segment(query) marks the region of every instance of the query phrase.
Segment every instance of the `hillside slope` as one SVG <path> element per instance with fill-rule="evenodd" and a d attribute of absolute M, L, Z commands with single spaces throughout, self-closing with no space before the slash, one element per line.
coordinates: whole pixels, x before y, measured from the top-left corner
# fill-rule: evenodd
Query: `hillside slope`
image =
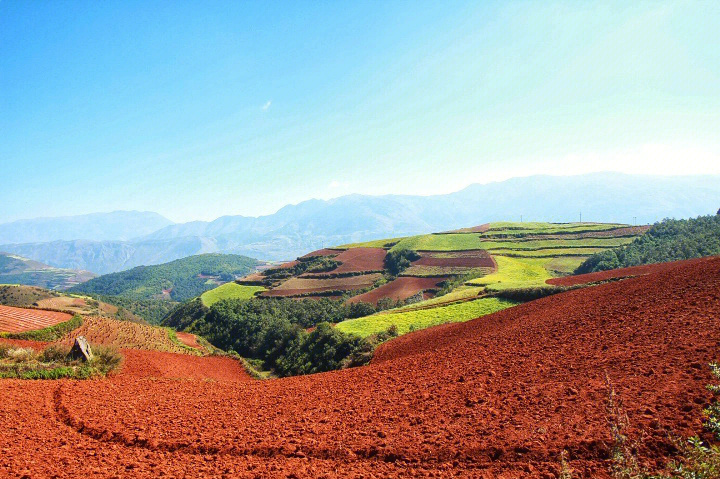
<path fill-rule="evenodd" d="M 16 255 L 0 252 L 0 284 L 17 284 L 35 286 L 50 289 L 65 290 L 96 277 L 96 275 L 88 271 L 81 271 L 54 267 Z"/>
<path fill-rule="evenodd" d="M 673 219 L 667 219 L 652 226 L 645 235 L 636 239 L 631 243 L 620 247 L 597 253 L 589 258 L 580 265 L 575 272 L 579 274 L 664 262 L 681 260 L 720 254 L 720 214 L 716 215 L 677 220 Z"/>
<path fill-rule="evenodd" d="M 144 324 L 144 319 L 125 308 L 120 304 L 94 299 L 86 296 L 49 290 L 33 286 L 19 285 L 0 285 L 0 305 L 12 306 L 24 308 L 43 308 L 58 311 L 67 312 L 71 314 L 92 315 Z"/>
<path fill-rule="evenodd" d="M 120 297 L 133 300 L 162 299 L 181 301 L 195 297 L 223 282 L 227 282 L 246 274 L 260 263 L 255 259 L 237 255 L 206 254 L 193 256 L 158 265 L 137 267 L 130 270 L 101 276 L 75 287 L 72 291 L 77 292 Z"/>
<path fill-rule="evenodd" d="M 0 466 L 0 475 L 22 470 L 33 476 L 49 476 L 58 471 L 78 476 L 101 470 L 104 475 L 124 475 L 131 464 L 134 476 L 180 475 L 189 469 L 212 475 L 227 474 L 240 475 L 249 470 L 260 476 L 330 477 L 368 476 L 559 477 L 562 463 L 578 477 L 609 478 L 613 444 L 610 426 L 620 420 L 608 403 L 609 396 L 620 402 L 628 425 L 622 432 L 637 449 L 638 464 L 658 473 L 677 450 L 672 440 L 700 433 L 702 410 L 712 398 L 704 386 L 712 380 L 705 363 L 718 360 L 716 346 L 720 338 L 716 323 L 720 310 L 720 258 L 711 259 L 627 280 L 551 296 L 466 323 L 442 326 L 404 336 L 383 346 L 371 366 L 316 375 L 255 382 L 145 380 L 126 376 L 104 382 L 102 389 L 89 382 L 66 382 L 53 389 L 39 382 L 10 382 L 0 392 L 0 399 L 12 409 L 0 418 L 0 427 L 9 433 L 0 436 L 0 447 L 8 452 Z M 66 453 L 38 455 L 32 446 L 41 443 L 54 452 L 70 440 L 75 460 L 60 465 Z M 51 427 L 56 409 L 67 428 Z"/>

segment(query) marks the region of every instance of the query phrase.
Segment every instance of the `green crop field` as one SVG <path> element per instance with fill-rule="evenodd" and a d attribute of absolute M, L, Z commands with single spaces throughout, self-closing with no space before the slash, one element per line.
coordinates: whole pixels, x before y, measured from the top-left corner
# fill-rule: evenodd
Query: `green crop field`
<path fill-rule="evenodd" d="M 498 255 L 501 256 L 539 258 L 546 258 L 566 256 L 589 256 L 607 249 L 609 248 L 549 248 L 551 249 L 528 250 L 500 249 L 491 251 L 492 255 L 497 258 Z"/>
<path fill-rule="evenodd" d="M 491 268 L 479 268 L 456 266 L 431 266 L 415 265 L 409 267 L 401 273 L 401 276 L 430 277 L 460 275 L 468 275 L 481 276 L 491 271 Z"/>
<path fill-rule="evenodd" d="M 265 290 L 265 288 L 260 286 L 252 286 L 240 285 L 233 282 L 229 282 L 211 290 L 207 291 L 201 295 L 201 300 L 204 305 L 208 307 L 217 302 L 224 299 L 250 299 L 257 293 Z"/>
<path fill-rule="evenodd" d="M 544 264 L 545 267 L 549 272 L 564 275 L 570 274 L 574 272 L 586 258 L 585 256 L 563 256 L 551 259 Z"/>
<path fill-rule="evenodd" d="M 393 245 L 404 238 L 391 238 L 389 239 L 384 239 L 376 240 L 365 242 L 348 244 L 335 247 L 332 248 L 336 249 L 348 249 L 362 247 L 369 247 L 382 248 L 389 247 Z"/>
<path fill-rule="evenodd" d="M 501 290 L 536 286 L 545 284 L 545 281 L 553 277 L 545 266 L 550 260 L 542 258 L 518 258 L 499 256 L 494 257 L 498 264 L 498 271 L 489 275 L 469 281 L 465 284 L 477 286 L 485 286 L 487 290 Z"/>
<path fill-rule="evenodd" d="M 454 233 L 450 234 L 432 234 L 407 237 L 396 244 L 391 250 L 404 249 L 432 251 L 455 251 L 479 249 L 484 249 L 482 241 L 477 233 Z"/>
<path fill-rule="evenodd" d="M 479 286 L 473 286 L 461 285 L 450 292 L 444 295 L 428 299 L 390 310 L 392 312 L 403 312 L 429 308 L 450 303 L 469 300 L 477 297 L 484 292 L 484 288 Z"/>
<path fill-rule="evenodd" d="M 551 234 L 574 233 L 590 231 L 605 231 L 629 226 L 625 224 L 597 223 L 552 223 L 532 222 L 528 223 L 506 222 L 491 223 L 487 232 L 483 233 L 484 236 L 491 236 L 499 234 L 516 235 L 541 234 Z"/>
<path fill-rule="evenodd" d="M 433 308 L 406 312 L 387 312 L 341 322 L 336 325 L 337 329 L 343 332 L 364 337 L 387 330 L 392 324 L 398 328 L 398 334 L 405 334 L 413 330 L 418 330 L 451 322 L 463 322 L 483 316 L 516 305 L 516 302 L 504 299 L 491 297 Z"/>
<path fill-rule="evenodd" d="M 497 239 L 482 241 L 483 249 L 490 251 L 502 249 L 523 250 L 533 250 L 559 248 L 563 249 L 576 248 L 611 248 L 627 244 L 633 241 L 634 237 L 623 237 L 619 238 L 597 238 L 534 240 L 517 239 L 501 240 Z"/>

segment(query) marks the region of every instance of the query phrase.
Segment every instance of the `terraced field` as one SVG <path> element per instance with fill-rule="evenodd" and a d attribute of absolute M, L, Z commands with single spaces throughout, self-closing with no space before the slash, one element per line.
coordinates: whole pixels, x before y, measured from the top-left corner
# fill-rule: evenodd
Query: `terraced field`
<path fill-rule="evenodd" d="M 263 292 L 261 296 L 272 297 L 287 297 L 309 295 L 316 295 L 322 293 L 359 290 L 370 287 L 378 280 L 382 278 L 382 275 L 378 273 L 367 274 L 343 277 L 323 279 L 295 277 L 289 279 L 278 286 L 268 291 Z"/>
<path fill-rule="evenodd" d="M 349 303 L 368 302 L 376 306 L 381 299 L 413 302 L 393 312 L 402 313 L 427 310 L 438 307 L 473 308 L 454 304 L 468 302 L 503 291 L 544 286 L 547 279 L 570 274 L 590 255 L 631 242 L 647 230 L 646 226 L 637 227 L 612 223 L 527 223 L 498 222 L 441 233 L 375 240 L 313 251 L 295 260 L 243 279 L 242 284 L 263 284 L 269 288 L 260 297 L 318 298 L 322 297 L 341 298 L 351 291 L 370 289 L 349 299 Z M 396 276 L 390 274 L 394 269 L 386 263 L 406 251 L 412 252 Z M 401 331 L 406 331 L 406 317 L 389 316 L 382 324 L 397 320 Z M 437 323 L 440 319 L 416 321 L 416 327 Z M 377 321 L 375 315 L 356 324 Z M 448 317 L 445 310 L 437 312 L 439 319 Z M 375 331 L 379 329 L 362 326 L 362 331 Z M 478 315 L 487 310 L 476 307 Z M 348 326 L 337 326 L 341 330 Z"/>
<path fill-rule="evenodd" d="M 71 319 L 72 315 L 60 312 L 21 308 L 5 306 L 0 305 L 0 332 L 17 333 L 47 328 Z"/>
<path fill-rule="evenodd" d="M 381 272 L 384 270 L 384 260 L 387 252 L 382 248 L 371 248 L 359 248 L 351 249 L 340 252 L 333 258 L 337 261 L 341 263 L 338 267 L 332 270 L 322 274 L 330 275 L 366 272 L 364 273 Z"/>
<path fill-rule="evenodd" d="M 392 281 L 370 291 L 353 297 L 348 302 L 365 302 L 375 304 L 382 298 L 388 298 L 397 301 L 404 300 L 416 295 L 421 292 L 433 292 L 439 290 L 439 284 L 447 280 L 447 277 L 417 277 L 401 276 Z"/>

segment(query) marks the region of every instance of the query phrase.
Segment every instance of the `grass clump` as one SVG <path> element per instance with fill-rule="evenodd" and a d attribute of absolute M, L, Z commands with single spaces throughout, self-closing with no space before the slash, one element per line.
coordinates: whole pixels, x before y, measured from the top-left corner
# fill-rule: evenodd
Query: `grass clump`
<path fill-rule="evenodd" d="M 106 375 L 119 368 L 123 361 L 123 357 L 116 348 L 98 345 L 92 347 L 94 358 L 86 362 L 74 359 L 70 355 L 70 348 L 59 345 L 48 346 L 45 350 L 38 352 L 30 348 L 21 348 L 6 344 L 0 344 L 0 378 L 33 379 L 59 379 L 63 378 L 84 379 Z"/>
<path fill-rule="evenodd" d="M 4 333 L 0 334 L 0 338 L 2 338 L 50 342 L 58 340 L 66 334 L 83 325 L 83 318 L 79 315 L 75 315 L 69 320 L 46 328 L 18 333 Z"/>

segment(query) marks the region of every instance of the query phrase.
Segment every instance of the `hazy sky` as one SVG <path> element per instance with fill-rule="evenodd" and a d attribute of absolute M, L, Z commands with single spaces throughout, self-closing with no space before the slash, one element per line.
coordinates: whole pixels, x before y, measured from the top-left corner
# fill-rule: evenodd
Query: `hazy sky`
<path fill-rule="evenodd" d="M 177 221 L 214 218 L 224 214 L 260 215 L 312 197 L 329 198 L 352 192 L 428 194 L 451 192 L 470 184 L 538 173 L 565 174 L 605 170 L 667 174 L 720 172 L 720 2 L 492 2 L 416 1 L 293 2 L 1 1 L 0 12 L 0 221 L 123 209 L 153 210 Z"/>

